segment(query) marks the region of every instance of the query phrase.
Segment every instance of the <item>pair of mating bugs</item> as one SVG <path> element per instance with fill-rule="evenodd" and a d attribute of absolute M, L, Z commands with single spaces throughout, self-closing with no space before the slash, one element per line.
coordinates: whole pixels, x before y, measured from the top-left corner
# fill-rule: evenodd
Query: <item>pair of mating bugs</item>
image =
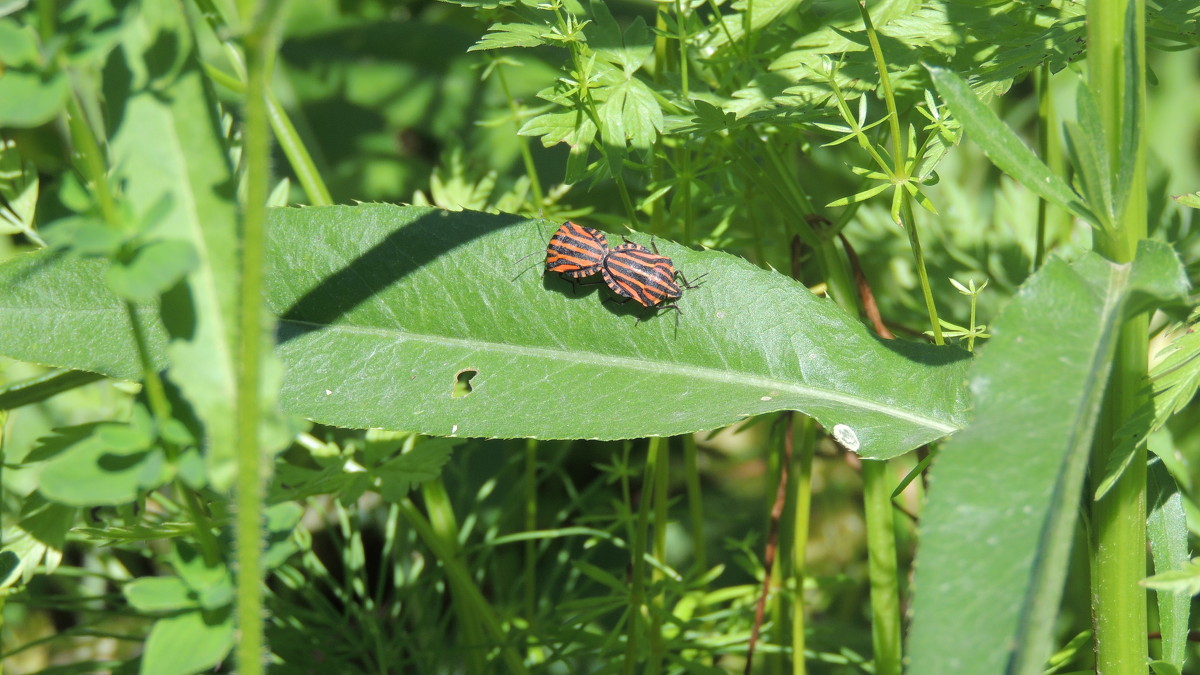
<path fill-rule="evenodd" d="M 562 224 L 549 241 L 546 252 L 546 272 L 558 273 L 562 278 L 573 281 L 599 273 L 607 286 L 626 303 L 630 298 L 644 306 L 681 311 L 675 303 L 659 306 L 662 302 L 680 299 L 683 289 L 696 288 L 675 268 L 670 258 L 660 255 L 655 246 L 653 251 L 628 240 L 611 249 L 603 232 L 567 221 Z M 683 283 L 682 287 L 676 282 L 677 278 Z"/>

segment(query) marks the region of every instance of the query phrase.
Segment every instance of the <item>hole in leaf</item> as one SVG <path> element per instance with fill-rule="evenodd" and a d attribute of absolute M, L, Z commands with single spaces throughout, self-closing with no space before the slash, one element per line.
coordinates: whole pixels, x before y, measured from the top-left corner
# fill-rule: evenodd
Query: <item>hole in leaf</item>
<path fill-rule="evenodd" d="M 473 369 L 465 369 L 458 372 L 452 390 L 451 394 L 453 398 L 461 398 L 470 394 L 473 390 L 470 382 L 479 372 Z"/>

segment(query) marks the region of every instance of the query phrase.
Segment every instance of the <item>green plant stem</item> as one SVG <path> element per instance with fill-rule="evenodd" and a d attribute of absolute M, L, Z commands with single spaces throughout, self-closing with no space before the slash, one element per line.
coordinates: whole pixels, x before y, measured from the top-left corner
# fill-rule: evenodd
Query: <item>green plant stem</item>
<path fill-rule="evenodd" d="M 691 154 L 686 143 L 677 149 L 677 154 L 681 167 L 678 186 L 683 210 L 683 220 L 682 243 L 686 246 L 691 246 L 694 238 L 695 220 L 692 196 L 692 182 L 694 178 L 691 166 Z"/>
<path fill-rule="evenodd" d="M 792 480 L 794 511 L 791 536 L 792 579 L 794 586 L 793 602 L 791 610 L 792 675 L 806 675 L 804 585 L 806 569 L 806 553 L 810 526 L 812 470 L 815 447 L 815 427 L 811 418 L 802 415 L 798 427 L 793 427 L 793 444 L 798 443 L 798 452 L 793 455 L 793 469 L 790 473 Z M 799 415 L 793 413 L 793 420 Z"/>
<path fill-rule="evenodd" d="M 670 468 L 668 443 L 660 437 L 651 438 L 650 450 L 657 455 L 654 461 L 655 472 L 654 477 L 655 483 L 653 498 L 654 502 L 653 539 L 652 556 L 661 563 L 665 565 L 667 557 L 667 536 Z M 651 658 L 645 673 L 658 673 L 662 671 L 662 664 L 665 654 L 665 647 L 662 635 L 662 617 L 666 613 L 664 593 L 661 582 L 665 575 L 659 567 L 655 566 L 650 571 L 655 591 L 650 600 L 650 634 Z"/>
<path fill-rule="evenodd" d="M 1044 62 L 1037 72 L 1037 91 L 1039 99 L 1038 132 L 1038 151 L 1043 160 L 1054 173 L 1061 176 L 1063 168 L 1063 159 L 1059 126 L 1054 103 L 1053 91 L 1051 86 L 1049 64 Z M 1043 197 L 1038 199 L 1037 229 L 1035 245 L 1034 270 L 1040 269 L 1044 262 L 1050 228 L 1049 223 L 1052 219 L 1057 222 L 1060 210 Z"/>
<path fill-rule="evenodd" d="M 529 145 L 528 138 L 518 133 L 521 125 L 521 111 L 515 99 L 512 95 L 505 76 L 503 64 L 497 64 L 495 71 L 503 92 L 509 103 L 513 118 L 514 132 L 530 184 L 530 188 L 534 197 L 534 206 L 540 213 L 545 207 L 545 199 L 535 163 Z"/>
<path fill-rule="evenodd" d="M 459 525 L 442 479 L 439 477 L 421 484 L 421 489 L 429 522 L 434 538 L 444 546 L 440 554 L 431 543 L 426 542 L 446 567 L 443 556 L 453 559 L 467 571 L 471 568 L 465 560 L 459 539 L 460 533 Z M 464 651 L 465 669 L 471 673 L 487 673 L 488 665 L 483 646 L 487 641 L 486 633 L 490 632 L 483 624 L 473 599 L 469 598 L 471 591 L 459 588 L 455 581 L 451 578 L 452 600 L 460 628 L 460 640 L 463 644 L 479 646 Z M 486 603 L 482 595 L 479 600 Z M 446 572 L 449 578 L 448 566 Z"/>
<path fill-rule="evenodd" d="M 108 183 L 105 154 L 84 112 L 77 96 L 73 93 L 67 100 L 67 124 L 74 149 L 80 159 L 82 172 L 99 209 L 101 218 L 111 227 L 120 228 L 121 222 L 115 201 Z"/>
<path fill-rule="evenodd" d="M 901 666 L 901 624 L 894 515 L 891 498 L 894 482 L 884 461 L 862 460 L 862 474 L 864 497 L 864 510 L 869 560 L 868 570 L 871 590 L 872 628 L 875 657 L 875 674 L 880 675 L 899 675 Z M 840 256 L 829 256 L 824 259 L 830 275 L 827 279 L 831 296 L 841 307 L 856 315 L 861 315 L 861 304 L 846 263 Z"/>
<path fill-rule="evenodd" d="M 525 499 L 524 530 L 528 533 L 537 529 L 538 502 L 537 485 L 537 459 L 538 440 L 529 438 L 525 444 Z M 537 541 L 530 539 L 524 543 L 524 605 L 525 617 L 531 631 L 535 633 L 537 576 L 536 569 Z"/>
<path fill-rule="evenodd" d="M 686 101 L 689 97 L 689 74 L 688 51 L 688 41 L 686 23 L 688 17 L 687 6 L 683 0 L 677 0 L 673 5 L 676 15 L 677 33 L 676 37 L 679 50 L 679 56 L 680 92 L 682 99 Z"/>
<path fill-rule="evenodd" d="M 930 320 L 935 344 L 940 345 L 944 344 L 944 337 L 942 333 L 940 321 L 928 277 L 910 196 L 906 191 L 901 196 L 901 218 L 904 222 L 900 223 L 907 233 L 909 238 L 910 248 L 913 254 L 917 271 Z"/>
<path fill-rule="evenodd" d="M 766 571 L 768 579 L 763 591 L 769 591 L 767 610 L 769 614 L 774 638 L 767 642 L 781 645 L 786 644 L 791 635 L 786 632 L 784 593 L 778 591 L 785 586 L 785 566 L 781 553 L 790 549 L 790 529 L 786 526 L 790 512 L 794 512 L 794 505 L 789 502 L 788 486 L 791 481 L 791 435 L 795 412 L 784 413 L 786 421 L 782 434 L 771 433 L 770 445 L 779 450 L 771 453 L 771 471 L 772 481 L 777 487 L 774 494 L 767 492 L 769 520 L 767 527 L 768 537 L 774 540 L 767 543 L 768 549 L 773 546 L 773 550 L 764 555 L 764 564 L 769 566 Z M 764 669 L 768 675 L 782 675 L 784 668 L 784 654 L 778 651 L 772 651 L 764 654 Z"/>
<path fill-rule="evenodd" d="M 897 183 L 894 189 L 901 192 L 900 220 L 896 223 L 906 230 L 925 300 L 935 343 L 940 345 L 945 343 L 924 260 L 915 219 L 911 204 L 911 196 L 899 182 L 910 179 L 909 167 L 906 163 L 905 137 L 901 130 L 901 125 L 886 61 L 882 49 L 865 3 L 860 0 L 859 5 L 865 28 L 879 72 L 883 97 L 889 113 L 889 123 L 892 146 L 893 178 Z"/>
<path fill-rule="evenodd" d="M 577 42 L 568 40 L 568 46 L 575 71 L 579 79 L 579 100 L 581 107 L 598 131 L 604 129 L 597 112 L 595 102 L 590 92 L 587 74 L 590 70 L 584 67 L 584 60 Z M 630 220 L 631 227 L 636 230 L 640 228 L 637 212 L 622 173 L 622 164 L 614 164 L 613 159 L 608 150 L 601 132 L 600 139 L 594 142 L 603 157 L 614 179 L 623 205 Z M 559 5 L 555 4 L 552 8 L 555 14 L 558 27 L 564 34 L 570 32 L 567 20 L 564 16 Z M 626 139 L 622 138 L 615 141 L 624 144 Z"/>
<path fill-rule="evenodd" d="M 288 160 L 312 206 L 328 206 L 334 203 L 331 194 L 321 178 L 311 156 L 295 128 L 291 120 L 274 94 L 268 90 L 265 94 L 267 111 L 271 127 L 276 139 Z"/>
<path fill-rule="evenodd" d="M 334 204 L 332 198 L 317 169 L 311 156 L 282 105 L 274 94 L 268 90 L 265 94 L 268 118 L 275 137 L 289 162 L 308 198 L 310 205 L 319 206 L 326 206 Z M 245 95 L 246 84 L 208 64 L 203 64 L 205 74 L 216 83 L 235 93 Z"/>
<path fill-rule="evenodd" d="M 831 297 L 838 298 L 851 298 L 849 306 L 838 303 L 849 311 L 857 312 L 859 307 L 857 296 L 857 290 L 847 263 L 843 258 L 835 240 L 822 235 L 819 245 L 814 250 L 816 261 L 829 290 Z"/>
<path fill-rule="evenodd" d="M 505 671 L 519 675 L 528 672 L 519 656 L 512 647 L 492 606 L 487 602 L 463 560 L 455 534 L 457 530 L 452 521 L 445 520 L 452 515 L 438 478 L 422 484 L 431 519 L 427 521 L 407 497 L 398 503 L 401 515 L 422 541 L 440 561 L 456 600 L 462 603 L 464 618 L 473 617 L 481 624 L 491 641 L 499 650 L 505 665 Z M 441 525 L 435 525 L 432 519 L 436 513 Z"/>
<path fill-rule="evenodd" d="M 863 459 L 861 463 L 864 489 L 865 516 L 867 524 L 868 561 L 871 592 L 872 622 L 872 641 L 874 653 L 875 673 L 879 675 L 900 675 L 902 670 L 901 655 L 901 626 L 898 587 L 899 588 L 892 500 L 892 482 L 887 462 Z"/>
<path fill-rule="evenodd" d="M 1109 170 L 1115 186 L 1122 163 L 1132 163 L 1132 180 L 1114 231 L 1098 233 L 1094 239 L 1097 252 L 1120 264 L 1133 260 L 1138 241 L 1147 235 L 1146 151 L 1144 125 L 1146 107 L 1144 74 L 1145 52 L 1144 0 L 1097 0 L 1088 4 L 1088 82 L 1097 100 L 1107 143 Z M 1145 575 L 1146 499 L 1146 449 L 1140 445 L 1128 468 L 1106 496 L 1092 504 L 1092 590 L 1097 672 L 1104 674 L 1146 672 L 1147 596 L 1138 583 Z M 1127 319 L 1120 328 L 1112 372 L 1091 457 L 1092 475 L 1101 475 L 1115 446 L 1114 434 L 1141 405 L 1141 391 L 1147 372 L 1147 316 L 1143 314 Z M 1122 128 L 1129 103 L 1136 116 L 1135 142 L 1128 150 L 1133 156 L 1122 156 Z M 1127 82 L 1127 73 L 1136 81 Z"/>
<path fill-rule="evenodd" d="M 648 438 L 647 460 L 642 482 L 643 488 L 639 503 L 637 517 L 631 539 L 631 583 L 626 626 L 626 653 L 622 671 L 626 675 L 632 675 L 637 662 L 637 636 L 644 610 L 645 598 L 645 576 L 647 535 L 656 474 L 656 464 L 659 459 L 657 448 L 662 439 L 657 437 Z"/>
<path fill-rule="evenodd" d="M 261 377 L 263 344 L 269 339 L 264 330 L 268 324 L 262 300 L 266 204 L 270 187 L 270 142 L 266 96 L 270 65 L 275 49 L 274 28 L 281 2 L 241 3 L 242 17 L 251 27 L 245 38 L 247 78 L 244 108 L 243 148 L 246 170 L 241 232 L 240 277 L 236 345 L 236 451 L 237 457 L 235 534 L 237 569 L 237 594 L 236 607 L 239 636 L 237 651 L 239 671 L 245 675 L 262 674 L 265 652 L 262 588 L 263 584 L 262 553 L 264 462 L 259 445 L 259 431 L 262 424 Z"/>
<path fill-rule="evenodd" d="M 880 77 L 880 84 L 889 115 L 889 123 L 891 135 L 893 161 L 896 165 L 897 176 L 907 177 L 906 169 L 903 165 L 906 154 L 904 148 L 905 137 L 901 132 L 900 121 L 886 61 L 876 32 L 865 3 L 860 0 L 859 7 L 864 23 L 865 30 L 876 62 Z"/>
<path fill-rule="evenodd" d="M 703 505 L 698 466 L 698 450 L 694 435 L 686 434 L 681 437 L 683 443 L 685 468 L 685 484 L 693 544 L 693 561 L 696 568 L 702 573 L 707 571 L 706 543 L 705 534 Z"/>
<path fill-rule="evenodd" d="M 333 200 L 316 167 L 311 155 L 279 100 L 267 85 L 264 91 L 266 98 L 267 112 L 275 137 L 289 162 L 308 198 L 310 205 L 321 206 L 333 205 Z M 207 76 L 215 82 L 240 95 L 245 95 L 247 73 L 242 57 L 235 45 L 223 37 L 231 32 L 225 15 L 213 0 L 195 0 L 214 36 L 223 43 L 230 65 L 240 79 L 234 78 L 207 64 L 203 64 Z"/>

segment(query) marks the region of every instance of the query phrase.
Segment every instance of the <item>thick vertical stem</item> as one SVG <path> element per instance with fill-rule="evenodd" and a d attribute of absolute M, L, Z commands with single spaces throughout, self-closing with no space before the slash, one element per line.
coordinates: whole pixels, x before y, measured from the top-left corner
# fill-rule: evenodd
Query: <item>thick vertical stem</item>
<path fill-rule="evenodd" d="M 705 546 L 706 541 L 705 536 L 703 505 L 698 466 L 698 449 L 694 436 L 688 434 L 681 437 L 684 449 L 685 475 L 687 499 L 689 510 L 689 517 L 694 548 L 693 559 L 696 568 L 702 572 L 708 570 Z"/>
<path fill-rule="evenodd" d="M 637 664 L 638 640 L 639 627 L 643 624 L 646 585 L 645 580 L 647 533 L 650 520 L 650 509 L 654 494 L 655 479 L 660 455 L 659 448 L 663 439 L 657 437 L 648 438 L 647 461 L 642 484 L 643 488 L 631 539 L 631 583 L 626 630 L 626 653 L 622 671 L 626 675 L 632 675 Z"/>
<path fill-rule="evenodd" d="M 804 581 L 806 569 L 806 553 L 810 526 L 812 467 L 815 449 L 814 424 L 811 418 L 803 417 L 794 432 L 793 443 L 798 443 L 798 452 L 794 457 L 792 480 L 793 502 L 795 506 L 792 531 L 792 576 L 795 587 L 794 603 L 792 609 L 792 675 L 806 675 L 805 646 Z"/>
<path fill-rule="evenodd" d="M 262 552 L 263 464 L 258 441 L 258 432 L 261 413 L 260 375 L 263 322 L 262 309 L 263 258 L 266 202 L 269 190 L 269 135 L 265 95 L 268 61 L 271 49 L 266 18 L 256 11 L 242 16 L 247 20 L 258 19 L 245 40 L 248 74 L 245 106 L 244 149 L 247 169 L 241 243 L 236 372 L 237 388 L 236 427 L 237 433 L 236 526 L 238 657 L 239 671 L 248 675 L 263 673 L 264 641 L 261 556 Z"/>
<path fill-rule="evenodd" d="M 1095 250 L 1117 263 L 1132 261 L 1138 241 L 1147 235 L 1146 152 L 1142 126 L 1145 115 L 1145 87 L 1143 70 L 1145 59 L 1144 0 L 1096 0 L 1088 3 L 1088 80 L 1099 107 L 1108 150 L 1109 171 L 1116 186 L 1121 164 L 1132 165 L 1132 181 L 1118 214 L 1115 229 L 1095 236 Z M 1145 576 L 1146 456 L 1143 446 L 1112 490 L 1092 506 L 1093 610 L 1098 673 L 1146 672 L 1147 607 L 1145 590 L 1137 584 Z M 1141 315 L 1127 320 L 1121 327 L 1110 383 L 1092 454 L 1092 475 L 1100 475 L 1114 447 L 1114 433 L 1140 404 L 1140 391 L 1147 372 L 1147 316 Z M 1134 121 L 1133 143 L 1122 144 L 1122 130 Z M 1131 111 L 1135 120 L 1125 119 Z"/>
<path fill-rule="evenodd" d="M 876 675 L 898 675 L 902 672 L 901 655 L 901 630 L 898 585 L 898 577 L 893 510 L 891 495 L 894 486 L 889 474 L 887 461 L 862 460 L 862 468 L 868 551 L 868 567 L 871 590 L 872 624 L 872 638 Z"/>
<path fill-rule="evenodd" d="M 528 532 L 537 529 L 538 498 L 537 489 L 537 456 L 538 440 L 528 438 L 525 449 L 525 506 L 524 529 Z M 525 617 L 532 631 L 535 625 L 536 611 L 536 592 L 537 586 L 536 567 L 537 541 L 530 539 L 524 543 L 524 599 Z"/>

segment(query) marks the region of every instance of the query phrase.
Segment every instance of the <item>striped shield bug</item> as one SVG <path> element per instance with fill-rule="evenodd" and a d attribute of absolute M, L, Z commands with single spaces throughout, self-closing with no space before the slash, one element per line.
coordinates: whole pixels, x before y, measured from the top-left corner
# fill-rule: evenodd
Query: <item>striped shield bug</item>
<path fill-rule="evenodd" d="M 624 302 L 631 298 L 646 307 L 655 307 L 664 302 L 676 300 L 681 297 L 683 289 L 695 288 L 699 284 L 690 284 L 681 272 L 675 269 L 671 259 L 658 253 L 656 246 L 653 251 L 638 244 L 626 240 L 604 257 L 601 272 L 603 279 L 613 292 L 625 299 L 617 302 Z M 663 305 L 658 309 L 672 309 L 681 314 L 679 307 L 673 303 Z M 676 279 L 683 282 L 682 289 Z"/>
<path fill-rule="evenodd" d="M 597 230 L 567 221 L 561 225 L 551 238 L 546 249 L 546 271 L 558 273 L 562 278 L 573 280 L 600 273 L 605 257 L 609 252 L 607 240 L 604 234 Z"/>

